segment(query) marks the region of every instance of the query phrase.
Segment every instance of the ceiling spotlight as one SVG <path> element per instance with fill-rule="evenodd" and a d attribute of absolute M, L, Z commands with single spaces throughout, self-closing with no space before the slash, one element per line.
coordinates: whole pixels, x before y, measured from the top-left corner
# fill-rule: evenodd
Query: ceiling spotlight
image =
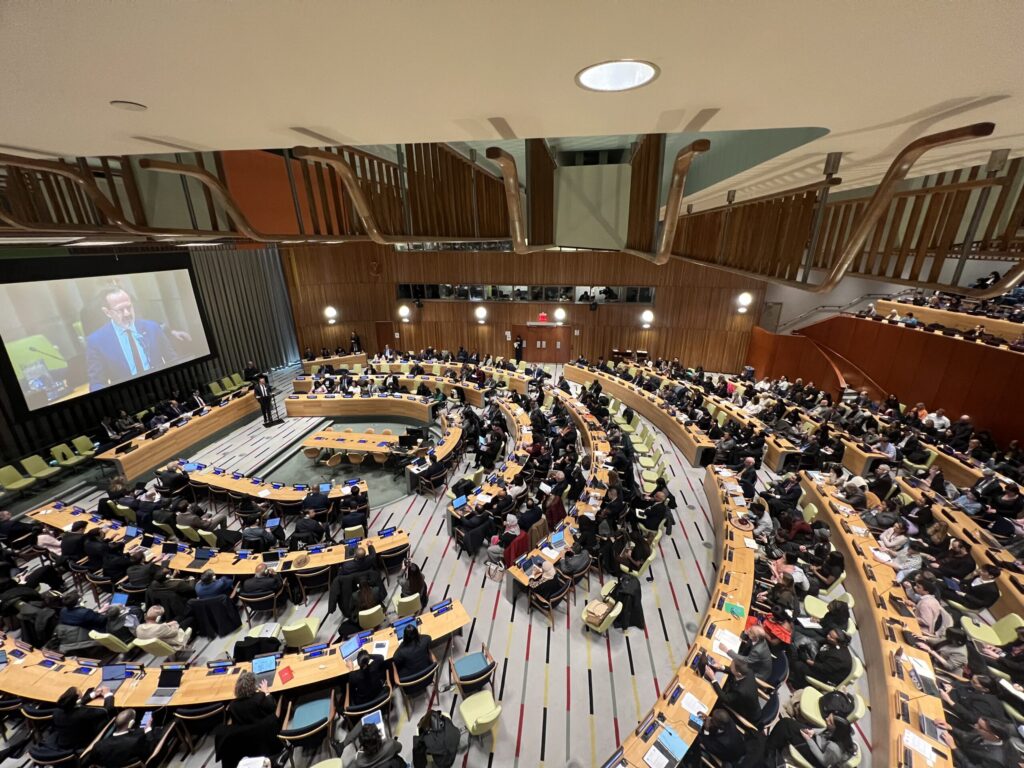
<path fill-rule="evenodd" d="M 594 64 L 583 69 L 576 76 L 576 82 L 583 89 L 602 92 L 617 92 L 635 89 L 643 86 L 654 80 L 660 72 L 659 68 L 652 63 L 645 61 L 622 59 Z"/>
<path fill-rule="evenodd" d="M 487 315 L 487 311 L 486 307 L 479 306 L 475 309 L 474 313 L 479 323 L 483 324 Z"/>
<path fill-rule="evenodd" d="M 138 102 L 127 100 L 111 100 L 109 103 L 110 106 L 127 111 L 143 112 L 148 109 L 147 105 Z"/>
<path fill-rule="evenodd" d="M 751 293 L 747 292 L 742 292 L 737 298 L 737 303 L 742 307 L 746 307 L 750 305 L 753 301 L 753 297 Z"/>
<path fill-rule="evenodd" d="M 553 314 L 556 321 L 559 322 L 563 322 L 566 318 L 567 314 L 564 308 L 559 307 L 555 309 Z"/>
<path fill-rule="evenodd" d="M 398 314 L 403 320 L 407 320 L 411 312 L 410 308 L 406 305 L 401 305 L 398 309 Z"/>
<path fill-rule="evenodd" d="M 645 310 L 641 315 L 641 319 L 647 328 L 654 320 L 654 315 L 653 311 L 649 310 Z"/>
<path fill-rule="evenodd" d="M 337 309 L 332 306 L 327 306 L 324 310 L 324 315 L 329 321 L 337 318 L 338 313 Z"/>
<path fill-rule="evenodd" d="M 739 314 L 744 314 L 748 312 L 748 308 L 745 306 L 739 306 L 737 310 Z"/>

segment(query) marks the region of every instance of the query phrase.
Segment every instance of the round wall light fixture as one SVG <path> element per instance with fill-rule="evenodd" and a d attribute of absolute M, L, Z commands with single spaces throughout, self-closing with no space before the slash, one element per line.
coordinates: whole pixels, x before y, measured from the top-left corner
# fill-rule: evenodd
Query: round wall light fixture
<path fill-rule="evenodd" d="M 747 307 L 753 302 L 753 297 L 751 293 L 747 292 L 742 292 L 737 298 L 737 303 L 742 307 Z"/>
<path fill-rule="evenodd" d="M 324 316 L 329 320 L 333 320 L 337 318 L 338 312 L 336 308 L 332 306 L 328 305 L 323 311 Z"/>
<path fill-rule="evenodd" d="M 557 323 L 561 323 L 565 321 L 567 314 L 564 308 L 559 307 L 554 310 L 553 315 Z"/>
<path fill-rule="evenodd" d="M 479 306 L 474 310 L 474 314 L 479 324 L 483 324 L 485 321 L 487 315 L 487 311 L 486 307 Z"/>

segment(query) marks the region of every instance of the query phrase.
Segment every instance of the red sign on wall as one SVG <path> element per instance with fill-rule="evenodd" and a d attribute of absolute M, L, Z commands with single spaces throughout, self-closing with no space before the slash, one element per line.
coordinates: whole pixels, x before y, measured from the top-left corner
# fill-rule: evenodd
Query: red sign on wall
<path fill-rule="evenodd" d="M 548 316 L 546 312 L 542 311 L 538 313 L 538 322 L 547 322 L 548 320 Z"/>

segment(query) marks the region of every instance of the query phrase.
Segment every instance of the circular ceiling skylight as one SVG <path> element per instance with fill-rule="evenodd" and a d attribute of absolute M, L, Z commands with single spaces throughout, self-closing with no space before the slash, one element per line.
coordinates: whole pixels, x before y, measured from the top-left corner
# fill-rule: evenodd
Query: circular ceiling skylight
<path fill-rule="evenodd" d="M 584 89 L 602 92 L 616 92 L 630 90 L 644 86 L 656 78 L 660 71 L 658 67 L 650 62 L 634 60 L 616 60 L 595 64 L 585 68 L 576 75 L 576 83 Z"/>

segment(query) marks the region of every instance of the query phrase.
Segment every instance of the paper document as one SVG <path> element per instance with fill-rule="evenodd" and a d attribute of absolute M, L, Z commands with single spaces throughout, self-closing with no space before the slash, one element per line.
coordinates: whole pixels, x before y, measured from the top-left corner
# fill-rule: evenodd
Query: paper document
<path fill-rule="evenodd" d="M 930 662 L 908 655 L 903 656 L 910 662 L 917 673 L 921 676 L 929 678 L 935 677 L 929 663 Z"/>
<path fill-rule="evenodd" d="M 859 536 L 863 536 L 867 535 L 869 531 L 866 527 L 851 525 L 850 529 L 853 534 Z"/>
<path fill-rule="evenodd" d="M 386 658 L 387 658 L 389 647 L 389 641 L 384 640 L 374 642 L 370 651 L 371 654 L 378 654 Z"/>
<path fill-rule="evenodd" d="M 871 551 L 876 558 L 877 559 L 882 562 L 885 563 L 891 562 L 892 558 L 889 554 L 877 548 L 872 548 Z"/>
<path fill-rule="evenodd" d="M 681 707 L 692 714 L 701 715 L 707 714 L 709 710 L 707 706 L 698 698 L 690 692 L 685 692 L 681 701 Z"/>
<path fill-rule="evenodd" d="M 756 541 L 752 538 L 744 537 L 744 544 L 747 548 L 754 549 L 754 550 L 758 549 L 758 545 Z"/>
<path fill-rule="evenodd" d="M 644 763 L 651 768 L 666 768 L 669 764 L 669 758 L 656 746 L 652 746 L 644 756 Z"/>
<path fill-rule="evenodd" d="M 485 504 L 489 503 L 492 499 L 492 495 L 485 493 L 481 493 L 477 495 L 476 500 L 479 504 Z"/>
<path fill-rule="evenodd" d="M 264 498 L 270 495 L 272 490 L 268 489 L 264 489 L 260 491 L 259 490 L 258 495 L 259 497 Z"/>
<path fill-rule="evenodd" d="M 936 756 L 932 749 L 930 743 L 911 729 L 906 729 L 904 732 L 903 742 L 904 746 L 916 752 L 925 758 L 925 762 L 930 766 L 935 764 L 936 760 Z"/>
<path fill-rule="evenodd" d="M 541 554 L 548 559 L 554 561 L 558 560 L 560 554 L 555 550 L 548 547 L 543 547 L 540 551 Z"/>
<path fill-rule="evenodd" d="M 813 619 L 805 617 L 798 617 L 798 621 L 804 628 L 821 629 L 821 624 L 817 621 Z"/>
<path fill-rule="evenodd" d="M 713 652 L 729 659 L 729 652 L 738 652 L 741 644 L 741 638 L 729 630 L 723 628 L 719 628 L 714 632 L 712 648 Z"/>

